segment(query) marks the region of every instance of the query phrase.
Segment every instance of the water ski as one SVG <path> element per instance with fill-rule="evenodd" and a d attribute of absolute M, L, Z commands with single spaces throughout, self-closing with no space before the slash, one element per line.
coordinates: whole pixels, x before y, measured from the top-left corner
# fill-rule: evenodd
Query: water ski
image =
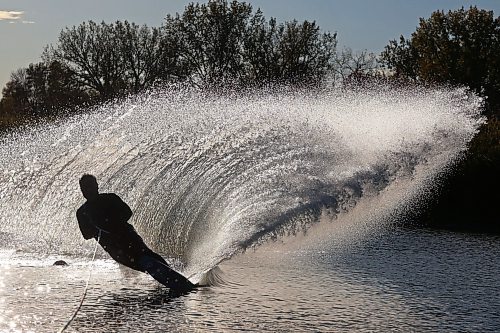
<path fill-rule="evenodd" d="M 147 272 L 156 280 L 163 285 L 172 290 L 179 291 L 188 291 L 196 288 L 196 285 L 192 283 L 185 277 L 171 268 L 167 265 L 156 259 L 148 256 L 142 259 L 143 261 L 141 264 L 145 267 Z"/>

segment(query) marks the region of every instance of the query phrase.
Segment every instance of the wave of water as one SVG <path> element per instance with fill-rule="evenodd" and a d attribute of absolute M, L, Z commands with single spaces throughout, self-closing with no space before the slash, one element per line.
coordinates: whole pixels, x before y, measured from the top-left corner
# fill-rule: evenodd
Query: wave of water
<path fill-rule="evenodd" d="M 422 183 L 411 181 L 418 171 L 430 180 L 459 157 L 483 120 L 480 115 L 482 100 L 464 90 L 436 89 L 392 90 L 383 87 L 375 91 L 332 91 L 310 92 L 288 90 L 217 94 L 178 88 L 170 88 L 132 97 L 124 101 L 107 104 L 60 122 L 38 126 L 2 137 L 0 144 L 0 234 L 11 247 L 44 253 L 88 253 L 92 245 L 83 241 L 76 224 L 75 209 L 84 202 L 78 187 L 78 179 L 84 173 L 96 174 L 102 192 L 116 192 L 132 207 L 134 214 L 131 221 L 152 247 L 181 263 L 185 274 L 201 276 L 223 260 L 246 248 L 283 235 L 306 229 L 323 215 L 334 218 L 337 214 L 348 211 L 363 199 L 383 194 L 392 185 L 404 180 L 414 193 Z"/>

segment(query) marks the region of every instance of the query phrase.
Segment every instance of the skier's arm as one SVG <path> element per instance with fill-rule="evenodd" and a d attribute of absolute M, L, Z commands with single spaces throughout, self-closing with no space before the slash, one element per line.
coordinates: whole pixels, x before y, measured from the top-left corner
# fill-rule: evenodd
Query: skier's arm
<path fill-rule="evenodd" d="M 76 215 L 81 233 L 86 240 L 88 239 L 97 237 L 98 231 L 98 230 L 95 225 L 92 224 L 88 215 L 81 207 L 79 210 L 78 208 Z"/>

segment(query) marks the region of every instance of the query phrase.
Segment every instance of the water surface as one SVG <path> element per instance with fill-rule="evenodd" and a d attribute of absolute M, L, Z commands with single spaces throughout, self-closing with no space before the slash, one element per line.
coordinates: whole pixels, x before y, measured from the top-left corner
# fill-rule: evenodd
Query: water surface
<path fill-rule="evenodd" d="M 497 332 L 500 328 L 500 258 L 500 240 L 498 236 L 462 234 L 440 231 L 396 229 L 349 244 L 333 240 L 307 246 L 277 242 L 235 257 L 221 264 L 226 284 L 219 286 L 202 288 L 185 296 L 173 297 L 148 276 L 121 268 L 110 260 L 100 259 L 94 262 L 87 298 L 67 332 L 229 332 L 233 331 L 306 332 Z M 67 258 L 70 265 L 66 267 L 51 266 L 53 257 L 39 259 L 28 254 L 5 251 L 1 253 L 0 308 L 0 332 L 54 332 L 64 325 L 78 305 L 91 267 L 87 258 Z"/>

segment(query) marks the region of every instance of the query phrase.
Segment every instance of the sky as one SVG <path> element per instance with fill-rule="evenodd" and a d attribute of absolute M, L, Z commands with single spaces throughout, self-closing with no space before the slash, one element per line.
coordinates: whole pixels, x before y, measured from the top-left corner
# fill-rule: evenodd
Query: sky
<path fill-rule="evenodd" d="M 40 56 L 46 45 L 56 43 L 60 31 L 66 27 L 76 26 L 87 20 L 111 22 L 122 20 L 159 27 L 167 14 L 182 13 L 186 5 L 194 1 L 176 0 L 87 0 L 83 1 L 69 0 L 0 0 L 0 89 L 4 87 L 12 71 L 41 60 Z M 294 19 L 316 21 L 323 31 L 337 32 L 337 39 L 340 47 L 349 47 L 356 51 L 365 50 L 379 54 L 391 39 L 397 39 L 401 35 L 408 37 L 415 31 L 420 18 L 427 18 L 436 10 L 453 10 L 474 5 L 479 8 L 494 11 L 495 16 L 500 16 L 500 0 L 479 0 L 473 1 L 451 0 L 247 0 L 255 9 L 260 8 L 267 18 L 274 17 L 280 22 Z"/>

